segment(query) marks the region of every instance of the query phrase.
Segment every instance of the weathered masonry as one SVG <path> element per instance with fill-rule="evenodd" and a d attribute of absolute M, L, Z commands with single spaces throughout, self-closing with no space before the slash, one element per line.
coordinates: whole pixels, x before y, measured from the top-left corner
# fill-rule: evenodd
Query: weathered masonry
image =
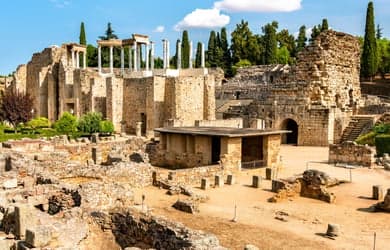
<path fill-rule="evenodd" d="M 359 75 L 360 69 L 360 50 L 358 38 L 346 34 L 330 30 L 320 34 L 315 41 L 306 47 L 298 56 L 296 65 L 289 68 L 276 65 L 272 67 L 262 66 L 252 69 L 244 69 L 237 76 L 221 87 L 217 87 L 216 96 L 222 99 L 248 99 L 252 100 L 248 106 L 235 107 L 225 112 L 224 117 L 244 117 L 244 124 L 251 124 L 251 120 L 256 119 L 264 120 L 267 128 L 289 130 L 294 132 L 283 137 L 283 143 L 289 143 L 303 145 L 325 146 L 339 141 L 343 131 L 347 126 L 351 116 L 357 113 L 362 104 Z"/>
<path fill-rule="evenodd" d="M 160 159 L 156 162 L 161 166 L 173 168 L 186 168 L 218 164 L 220 163 L 228 165 L 238 170 L 243 166 L 253 167 L 272 166 L 278 163 L 280 147 L 281 135 L 289 131 L 271 130 L 243 129 L 220 127 L 173 127 L 171 128 L 160 128 L 155 130 L 160 133 Z"/>

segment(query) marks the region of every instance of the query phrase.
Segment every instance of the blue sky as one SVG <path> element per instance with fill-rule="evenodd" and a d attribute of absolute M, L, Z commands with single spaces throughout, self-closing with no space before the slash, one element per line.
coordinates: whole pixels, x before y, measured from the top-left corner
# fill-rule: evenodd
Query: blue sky
<path fill-rule="evenodd" d="M 0 74 L 7 74 L 15 70 L 18 65 L 26 63 L 30 60 L 33 53 L 38 52 L 51 45 L 60 45 L 66 42 L 78 41 L 80 22 L 85 22 L 88 43 L 95 45 L 98 36 L 103 35 L 108 22 L 112 22 L 112 27 L 120 38 L 130 37 L 132 33 L 148 34 L 152 40 L 157 42 L 156 53 L 161 55 L 161 38 L 170 38 L 172 49 L 176 40 L 181 37 L 181 29 L 187 29 L 194 44 L 198 41 L 207 41 L 211 29 L 219 29 L 219 26 L 226 26 L 229 33 L 234 30 L 235 25 L 244 19 L 248 21 L 253 32 L 260 33 L 263 25 L 274 20 L 279 21 L 279 29 L 286 28 L 292 33 L 296 33 L 300 26 L 304 24 L 308 27 L 321 23 L 322 18 L 327 18 L 332 29 L 362 36 L 364 30 L 365 14 L 368 1 L 364 0 L 218 0 L 144 0 L 140 1 L 130 0 L 15 0 L 2 2 L 0 19 L 2 34 L 0 41 Z M 390 0 L 374 0 L 376 20 L 383 28 L 383 36 L 390 38 Z"/>

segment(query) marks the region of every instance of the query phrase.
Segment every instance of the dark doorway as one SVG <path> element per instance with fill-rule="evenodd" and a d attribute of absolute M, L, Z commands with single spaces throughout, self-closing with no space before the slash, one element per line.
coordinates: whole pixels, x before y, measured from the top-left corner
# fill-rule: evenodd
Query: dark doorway
<path fill-rule="evenodd" d="M 242 162 L 247 162 L 263 160 L 263 137 L 259 136 L 257 137 L 246 137 L 242 138 Z"/>
<path fill-rule="evenodd" d="M 141 113 L 141 121 L 142 123 L 141 127 L 141 131 L 142 135 L 145 135 L 146 133 L 146 129 L 147 125 L 146 127 L 147 119 L 147 115 L 146 117 L 145 113 Z"/>
<path fill-rule="evenodd" d="M 220 137 L 212 137 L 212 164 L 216 164 L 220 161 L 221 147 L 221 141 Z"/>
<path fill-rule="evenodd" d="M 284 144 L 288 144 L 297 145 L 298 141 L 298 125 L 294 120 L 290 119 L 286 119 L 282 124 L 281 129 L 291 131 L 291 133 L 284 134 L 282 137 L 282 143 Z"/>

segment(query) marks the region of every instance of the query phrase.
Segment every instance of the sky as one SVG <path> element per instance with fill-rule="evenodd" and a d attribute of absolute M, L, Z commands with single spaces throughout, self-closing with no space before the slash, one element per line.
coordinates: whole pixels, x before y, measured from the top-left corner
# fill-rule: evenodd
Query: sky
<path fill-rule="evenodd" d="M 171 41 L 171 51 L 174 51 L 175 41 L 181 38 L 182 29 L 188 30 L 190 39 L 196 44 L 199 40 L 207 44 L 210 31 L 226 27 L 229 34 L 233 31 L 236 25 L 243 19 L 248 22 L 253 33 L 260 34 L 262 26 L 274 20 L 279 22 L 279 30 L 287 29 L 293 34 L 297 34 L 300 26 L 312 27 L 321 23 L 322 18 L 327 18 L 331 29 L 357 35 L 364 35 L 364 30 L 367 0 L 197 0 L 40 0 L 14 0 L 1 2 L 0 26 L 2 33 L 0 40 L 0 75 L 8 74 L 14 71 L 18 65 L 27 63 L 31 58 L 33 53 L 39 52 L 52 45 L 59 45 L 69 42 L 79 42 L 80 23 L 84 21 L 88 43 L 95 45 L 98 37 L 104 34 L 108 22 L 112 22 L 112 28 L 121 39 L 129 38 L 133 33 L 149 35 L 152 41 L 156 42 L 156 55 L 162 55 L 162 39 L 166 38 Z M 390 39 L 390 0 L 374 0 L 376 24 L 380 24 L 383 29 L 383 36 Z"/>

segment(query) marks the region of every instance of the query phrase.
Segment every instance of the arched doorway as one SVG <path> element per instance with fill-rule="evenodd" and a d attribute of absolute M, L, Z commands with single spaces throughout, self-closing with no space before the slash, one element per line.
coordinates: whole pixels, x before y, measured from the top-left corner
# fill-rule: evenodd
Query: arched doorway
<path fill-rule="evenodd" d="M 287 130 L 292 132 L 290 133 L 284 134 L 282 137 L 282 144 L 288 144 L 297 145 L 298 143 L 298 124 L 292 119 L 287 119 L 283 121 L 281 127 L 282 130 Z"/>

